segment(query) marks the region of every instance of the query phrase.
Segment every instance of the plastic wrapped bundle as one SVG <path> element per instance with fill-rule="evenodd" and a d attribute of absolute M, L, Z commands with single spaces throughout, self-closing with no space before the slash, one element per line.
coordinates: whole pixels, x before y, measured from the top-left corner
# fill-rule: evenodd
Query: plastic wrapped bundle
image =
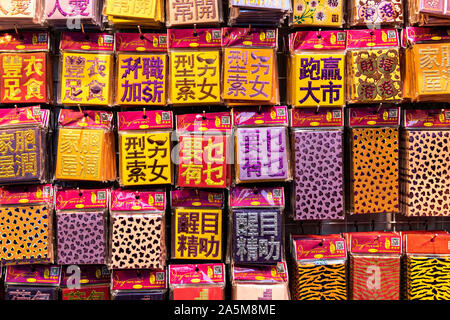
<path fill-rule="evenodd" d="M 291 110 L 291 141 L 293 149 L 294 177 L 294 193 L 293 204 L 295 220 L 344 219 L 344 197 L 343 138 L 343 108 L 329 108 L 299 108 Z"/>
<path fill-rule="evenodd" d="M 21 187 L 2 187 L 0 190 L 0 232 L 3 236 L 0 240 L 0 247 L 2 247 L 0 254 L 2 265 L 40 263 L 54 263 L 53 248 L 53 187 L 50 185 L 39 185 L 37 186 L 27 186 L 26 191 Z M 25 204 L 22 199 L 29 199 Z"/>
<path fill-rule="evenodd" d="M 225 300 L 225 265 L 218 263 L 216 264 L 197 264 L 181 265 L 171 264 L 168 271 L 170 295 L 171 300 Z"/>
<path fill-rule="evenodd" d="M 173 172 L 171 158 L 171 131 L 173 127 L 173 116 L 171 111 L 165 111 L 154 110 L 150 111 L 140 111 L 118 112 L 119 160 L 119 185 L 124 186 L 153 185 L 172 184 L 173 180 Z"/>
<path fill-rule="evenodd" d="M 278 29 L 268 28 L 232 28 L 222 28 L 223 82 L 223 98 L 227 106 L 272 105 L 279 104 L 278 68 L 277 57 Z"/>
<path fill-rule="evenodd" d="M 112 130 L 112 112 L 108 111 L 86 111 L 82 112 L 66 109 L 62 109 L 59 114 L 58 121 L 58 135 L 56 163 L 55 179 L 63 181 L 96 181 L 101 182 L 112 181 L 116 179 L 116 175 L 114 145 L 114 134 Z"/>
<path fill-rule="evenodd" d="M 349 117 L 351 132 L 350 142 L 351 150 L 351 185 L 350 207 L 351 214 L 382 213 L 399 213 L 399 131 L 400 111 L 399 107 L 387 107 L 375 108 L 350 108 Z"/>
<path fill-rule="evenodd" d="M 291 12 L 291 0 L 272 1 L 262 2 L 255 2 L 244 0 L 233 0 L 229 2 L 229 8 L 228 25 L 246 25 L 251 24 L 265 26 L 271 26 L 278 27 L 282 25 L 285 19 Z"/>
<path fill-rule="evenodd" d="M 26 29 L 33 28 L 42 28 L 43 5 L 42 0 L 0 0 L 0 30 L 10 30 L 16 28 Z"/>
<path fill-rule="evenodd" d="M 292 179 L 291 171 L 289 167 L 290 161 L 290 156 L 287 133 L 288 120 L 287 107 L 284 106 L 258 108 L 254 107 L 233 108 L 233 123 L 235 126 L 235 177 L 237 184 L 255 182 L 288 181 Z"/>
<path fill-rule="evenodd" d="M 345 103 L 345 65 L 346 31 L 299 31 L 290 35 L 289 42 L 289 51 L 290 55 L 288 60 L 287 97 L 288 103 L 293 107 L 311 107 L 334 106 L 343 106 Z"/>
<path fill-rule="evenodd" d="M 241 266 L 233 265 L 231 267 L 232 279 L 232 300 L 290 300 L 290 296 L 288 282 L 288 276 L 285 262 L 281 262 L 274 266 Z"/>
<path fill-rule="evenodd" d="M 293 6 L 292 8 L 293 12 L 291 22 L 291 27 L 333 27 L 338 28 L 344 26 L 344 14 L 343 10 L 344 0 L 329 0 L 325 1 L 311 0 L 293 0 Z"/>
<path fill-rule="evenodd" d="M 107 240 L 106 236 L 107 232 L 107 216 L 109 193 L 109 189 L 67 189 L 63 190 L 57 190 L 56 195 L 57 249 L 57 263 L 61 265 L 84 264 L 106 264 L 107 252 Z"/>
<path fill-rule="evenodd" d="M 62 266 L 62 276 L 60 288 L 61 288 L 60 293 L 62 300 L 110 300 L 111 273 L 105 265 L 72 265 L 68 266 Z M 80 282 L 77 289 L 77 281 L 73 278 L 78 278 Z M 74 274 L 80 277 L 73 277 Z"/>
<path fill-rule="evenodd" d="M 400 280 L 401 248 L 401 237 L 398 233 L 382 232 L 355 232 L 346 234 L 350 257 L 349 266 L 349 295 L 351 300 L 400 300 Z"/>
<path fill-rule="evenodd" d="M 404 121 L 405 129 L 401 133 L 401 137 L 403 149 L 401 153 L 400 169 L 401 181 L 401 198 L 402 212 L 408 216 L 450 216 L 450 200 L 447 195 L 450 189 L 450 156 L 449 152 L 450 144 L 450 121 L 444 116 L 449 113 L 448 109 L 420 109 L 410 110 L 404 110 Z"/>
<path fill-rule="evenodd" d="M 294 300 L 347 300 L 347 272 L 346 263 L 347 255 L 345 245 L 345 240 L 339 235 L 320 235 L 316 236 L 308 235 L 291 235 L 291 242 L 294 261 L 291 274 L 292 279 L 291 284 L 291 289 Z M 322 258 L 313 258 L 319 254 Z"/>
<path fill-rule="evenodd" d="M 223 255 L 222 253 L 223 243 L 223 192 L 217 192 L 201 191 L 189 189 L 171 191 L 172 226 L 171 259 L 207 260 L 221 260 Z"/>
<path fill-rule="evenodd" d="M 159 270 L 141 269 L 135 270 L 113 270 L 112 275 L 111 292 L 112 300 L 165 300 L 167 289 L 166 271 L 163 269 Z"/>
<path fill-rule="evenodd" d="M 78 29 L 101 28 L 102 24 L 102 18 L 101 14 L 102 6 L 102 0 L 86 0 L 82 1 L 64 0 L 41 0 L 45 1 L 44 14 L 43 19 L 47 25 L 60 29 Z"/>
<path fill-rule="evenodd" d="M 218 25 L 223 22 L 222 11 L 222 0 L 216 0 L 203 1 L 193 0 L 166 0 L 166 13 L 167 17 L 166 26 L 169 27 L 190 26 L 197 25 L 201 26 L 208 25 Z"/>
<path fill-rule="evenodd" d="M 409 25 L 430 26 L 447 26 L 449 22 L 450 16 L 450 11 L 449 2 L 445 0 L 437 0 L 433 1 L 427 0 L 410 0 L 406 2 L 409 15 Z"/>
<path fill-rule="evenodd" d="M 103 13 L 108 19 L 109 24 L 117 28 L 134 28 L 138 25 L 143 27 L 160 28 L 163 26 L 165 18 L 164 15 L 164 0 L 127 0 L 126 2 L 119 0 L 105 0 L 105 3 Z"/>
<path fill-rule="evenodd" d="M 50 110 L 42 110 L 37 106 L 31 107 L 4 109 L 0 110 L 0 154 L 2 157 L 2 164 L 0 172 L 0 184 L 42 183 L 47 182 L 50 167 L 49 163 L 47 150 L 48 146 L 48 134 Z"/>
<path fill-rule="evenodd" d="M 231 183 L 231 167 L 228 150 L 230 143 L 230 138 L 232 131 L 232 118 L 230 112 L 215 112 L 217 113 L 181 114 L 176 116 L 176 132 L 179 144 L 178 155 L 178 161 L 176 175 L 177 179 L 176 184 L 179 187 L 213 188 L 218 189 L 224 189 L 229 187 Z"/>
<path fill-rule="evenodd" d="M 6 268 L 5 279 L 6 292 L 5 296 L 5 300 L 19 300 L 23 301 L 28 300 L 58 300 L 58 293 L 61 276 L 61 267 L 54 265 L 11 265 Z"/>
<path fill-rule="evenodd" d="M 137 191 L 116 189 L 112 191 L 111 195 L 110 216 L 110 254 L 108 266 L 112 269 L 160 269 L 165 267 L 167 254 L 166 249 L 165 210 L 165 192 L 160 190 L 148 191 Z"/>
<path fill-rule="evenodd" d="M 414 233 L 412 232 L 403 234 L 403 239 L 405 246 L 405 254 L 403 257 L 404 296 L 407 300 L 450 300 L 450 279 L 449 275 L 450 269 L 450 250 L 448 246 L 448 242 L 450 238 L 449 234 L 442 232 L 437 233 L 433 232 Z"/>

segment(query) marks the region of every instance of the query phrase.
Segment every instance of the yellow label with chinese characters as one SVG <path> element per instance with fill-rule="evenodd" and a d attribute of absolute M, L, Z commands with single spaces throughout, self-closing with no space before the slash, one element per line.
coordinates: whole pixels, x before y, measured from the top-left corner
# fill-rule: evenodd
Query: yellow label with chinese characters
<path fill-rule="evenodd" d="M 112 56 L 107 54 L 94 54 L 72 53 L 64 52 L 62 56 L 61 81 L 61 90 L 60 95 L 62 104 L 75 105 L 79 104 L 84 105 L 111 105 L 111 96 Z"/>
<path fill-rule="evenodd" d="M 170 132 L 164 132 L 162 133 L 124 133 L 120 134 L 120 156 L 119 161 L 121 184 L 125 186 L 140 185 L 167 184 L 172 184 L 172 178 L 171 155 Z"/>
<path fill-rule="evenodd" d="M 119 105 L 151 105 L 166 106 L 166 74 L 167 56 L 162 54 L 147 55 L 143 54 L 118 54 L 117 63 L 117 72 L 116 103 Z"/>
<path fill-rule="evenodd" d="M 172 52 L 170 55 L 170 98 L 172 104 L 216 104 L 221 102 L 221 91 L 220 62 L 219 51 L 184 51 L 182 52 Z"/>
<path fill-rule="evenodd" d="M 220 260 L 222 257 L 222 210 L 218 209 L 185 209 L 177 208 L 173 216 L 174 230 L 172 246 L 172 256 L 176 259 Z"/>
<path fill-rule="evenodd" d="M 321 106 L 342 106 L 345 102 L 344 98 L 345 82 L 344 65 L 345 57 L 343 53 L 341 54 L 295 54 L 292 58 L 292 62 L 293 72 L 287 75 L 293 77 L 292 82 L 293 86 L 292 90 L 292 106 L 314 107 Z"/>
<path fill-rule="evenodd" d="M 103 130 L 59 128 L 58 143 L 56 170 L 56 179 L 66 180 L 79 180 L 102 181 L 102 170 L 101 165 L 103 164 L 104 134 Z"/>
<path fill-rule="evenodd" d="M 272 81 L 275 70 L 274 63 L 274 49 L 233 48 L 225 48 L 224 55 L 224 87 L 223 98 L 231 100 L 245 100 L 268 101 L 272 100 L 273 90 Z"/>

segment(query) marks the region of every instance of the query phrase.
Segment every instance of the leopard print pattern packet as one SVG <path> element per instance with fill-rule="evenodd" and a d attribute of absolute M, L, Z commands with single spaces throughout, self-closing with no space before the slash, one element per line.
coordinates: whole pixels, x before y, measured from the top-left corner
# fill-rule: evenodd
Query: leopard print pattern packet
<path fill-rule="evenodd" d="M 25 262 L 30 261 L 34 262 L 45 261 L 53 261 L 52 232 L 52 218 L 51 211 L 46 205 L 38 205 L 34 206 L 8 207 L 0 207 L 0 258 L 2 262 Z"/>
<path fill-rule="evenodd" d="M 408 130 L 402 134 L 403 145 L 405 149 L 403 153 L 405 158 L 402 161 L 402 202 L 403 212 L 408 216 L 450 216 L 450 131 Z"/>
<path fill-rule="evenodd" d="M 65 213 L 57 213 L 57 223 L 58 239 L 57 237 L 58 246 L 57 250 L 58 264 L 106 264 L 106 259 L 105 218 L 103 212 L 69 212 Z"/>
<path fill-rule="evenodd" d="M 399 139 L 398 128 L 353 128 L 351 146 L 352 150 L 351 169 L 351 177 L 352 195 L 351 208 L 352 214 L 383 213 L 399 213 L 399 152 L 398 141 Z"/>
<path fill-rule="evenodd" d="M 165 267 L 166 252 L 165 237 L 165 229 L 164 216 L 156 214 L 120 214 L 112 216 L 111 245 L 111 254 L 110 267 L 114 269 L 160 269 Z"/>
<path fill-rule="evenodd" d="M 326 219 L 344 219 L 343 178 L 343 132 L 335 130 L 333 131 L 297 131 L 293 133 L 294 147 L 295 179 L 295 216 L 296 220 Z"/>

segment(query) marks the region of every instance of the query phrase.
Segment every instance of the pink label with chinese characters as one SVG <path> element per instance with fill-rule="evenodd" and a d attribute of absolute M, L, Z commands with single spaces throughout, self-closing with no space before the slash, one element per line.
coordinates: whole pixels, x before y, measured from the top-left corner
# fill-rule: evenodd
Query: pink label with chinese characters
<path fill-rule="evenodd" d="M 80 265 L 82 266 L 77 266 L 80 270 L 80 284 L 83 288 L 83 285 L 90 285 L 107 284 L 111 284 L 111 271 L 104 265 Z M 68 266 L 62 266 L 62 272 L 61 287 L 67 286 L 67 280 L 75 273 L 68 273 Z"/>
<path fill-rule="evenodd" d="M 116 51 L 129 52 L 167 52 L 167 34 L 159 33 L 114 33 L 115 41 Z"/>
<path fill-rule="evenodd" d="M 319 236 L 312 238 L 294 238 L 295 254 L 296 260 L 303 260 L 326 259 L 335 259 L 346 258 L 347 254 L 345 240 L 344 238 L 330 237 L 323 236 L 323 239 Z"/>
<path fill-rule="evenodd" d="M 128 190 L 116 189 L 111 192 L 111 203 L 110 210 L 113 211 L 165 211 L 166 200 L 164 191 L 142 191 Z"/>
<path fill-rule="evenodd" d="M 368 126 L 398 126 L 400 123 L 400 107 L 366 107 L 362 108 L 349 108 L 349 122 L 351 127 Z"/>
<path fill-rule="evenodd" d="M 282 187 L 268 188 L 255 188 L 237 187 L 233 187 L 230 192 L 230 207 L 255 207 L 253 206 L 262 207 L 272 206 L 275 207 L 284 207 L 284 190 Z"/>
<path fill-rule="evenodd" d="M 171 191 L 171 206 L 174 207 L 222 207 L 223 205 L 224 196 L 223 192 L 209 192 L 200 190 L 184 189 L 182 190 L 177 190 Z"/>
<path fill-rule="evenodd" d="M 448 29 L 440 29 L 425 27 L 408 27 L 404 29 L 403 28 L 403 32 L 405 39 L 408 43 L 412 43 L 424 41 L 444 41 L 450 39 L 450 35 Z"/>
<path fill-rule="evenodd" d="M 173 265 L 169 265 L 169 282 L 171 285 L 182 284 L 189 284 L 193 285 L 198 284 L 225 284 L 225 269 L 224 264 L 199 264 L 179 265 L 175 265 L 171 264 Z"/>
<path fill-rule="evenodd" d="M 400 234 L 394 233 L 382 232 L 384 233 L 368 232 L 357 232 L 353 233 L 348 233 L 348 241 L 349 251 L 353 253 L 382 254 L 401 254 L 402 249 L 401 244 L 401 238 Z"/>
<path fill-rule="evenodd" d="M 0 204 L 9 204 L 42 203 L 52 203 L 54 194 L 54 188 L 50 183 L 45 185 L 40 185 L 18 186 L 10 186 L 0 187 Z"/>
<path fill-rule="evenodd" d="M 346 37 L 347 33 L 344 31 L 300 31 L 290 35 L 290 51 L 303 50 L 346 50 Z"/>
<path fill-rule="evenodd" d="M 168 47 L 172 49 L 175 48 L 220 48 L 222 39 L 222 30 L 219 28 L 204 28 L 202 29 L 168 29 Z"/>
<path fill-rule="evenodd" d="M 4 109 L 0 109 L 0 126 L 4 126 L 31 125 L 39 125 L 48 126 L 49 110 L 41 110 L 39 106 L 33 106 L 29 107 L 15 108 Z"/>
<path fill-rule="evenodd" d="M 432 109 L 426 110 L 412 109 L 404 110 L 404 123 L 405 127 L 412 128 L 450 128 L 450 109 Z"/>
<path fill-rule="evenodd" d="M 109 189 L 66 189 L 64 190 L 58 190 L 56 193 L 56 209 L 59 210 L 84 209 L 103 208 L 107 208 L 107 204 Z"/>
<path fill-rule="evenodd" d="M 113 113 L 109 111 L 98 111 L 88 110 L 80 112 L 68 109 L 61 109 L 59 116 L 58 122 L 60 126 L 67 127 L 77 128 L 98 129 L 111 129 L 112 125 L 112 121 Z"/>
<path fill-rule="evenodd" d="M 12 265 L 6 267 L 5 283 L 17 284 L 36 285 L 42 284 L 49 285 L 59 285 L 61 278 L 61 267 L 56 265 Z"/>
<path fill-rule="evenodd" d="M 148 110 L 144 111 L 136 111 L 118 112 L 118 130 L 135 130 L 158 129 L 173 129 L 173 115 L 172 111 L 151 110 L 147 111 Z"/>
<path fill-rule="evenodd" d="M 114 35 L 103 33 L 94 33 L 72 32 L 63 32 L 61 36 L 60 50 L 81 51 L 91 51 L 112 52 L 114 49 Z"/>
<path fill-rule="evenodd" d="M 0 52 L 5 51 L 18 51 L 16 50 L 25 51 L 48 51 L 50 47 L 49 42 L 49 33 L 45 31 L 41 31 L 37 32 L 20 32 L 17 34 L 14 32 L 4 33 L 0 33 Z"/>
<path fill-rule="evenodd" d="M 315 108 L 295 108 L 291 109 L 291 127 L 303 127 L 307 128 L 314 127 L 342 127 L 344 123 L 343 122 L 344 117 L 343 114 L 343 107 L 320 107 L 319 109 Z"/>
<path fill-rule="evenodd" d="M 140 270 L 113 270 L 112 275 L 112 290 L 140 290 L 159 289 L 163 289 L 167 288 L 166 279 L 166 274 L 165 270 L 155 270 L 144 269 Z"/>
<path fill-rule="evenodd" d="M 221 112 L 217 113 L 193 114 L 187 114 L 177 115 L 176 118 L 177 123 L 176 128 L 177 131 L 194 132 L 220 132 L 231 133 L 232 125 L 232 118 L 230 112 Z"/>
<path fill-rule="evenodd" d="M 270 283 L 287 282 L 287 272 L 286 274 L 287 267 L 286 262 L 280 262 L 276 265 L 270 266 L 237 266 L 233 265 L 232 270 L 234 281 L 254 282 L 254 281 L 262 283 Z"/>
<path fill-rule="evenodd" d="M 249 28 L 226 27 L 222 29 L 222 46 L 225 47 L 241 46 L 246 47 L 260 47 L 277 48 L 277 42 L 278 30 L 273 28 Z"/>
<path fill-rule="evenodd" d="M 263 107 L 246 107 L 234 108 L 232 109 L 233 117 L 233 121 L 234 125 L 238 126 L 265 125 L 288 125 L 288 115 L 286 106 L 267 106 Z"/>
<path fill-rule="evenodd" d="M 376 47 L 398 47 L 399 45 L 398 33 L 396 29 L 355 29 L 353 30 L 347 30 L 347 49 L 354 49 Z"/>

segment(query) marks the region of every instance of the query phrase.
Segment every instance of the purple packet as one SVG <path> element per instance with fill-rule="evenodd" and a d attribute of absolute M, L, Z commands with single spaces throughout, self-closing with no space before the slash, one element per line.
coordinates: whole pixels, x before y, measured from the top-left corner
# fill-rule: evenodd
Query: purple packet
<path fill-rule="evenodd" d="M 343 160 L 343 135 L 342 131 L 336 130 L 318 130 L 314 131 L 294 131 L 293 135 L 295 172 L 294 171 L 295 186 L 294 190 L 295 200 L 295 220 L 344 219 Z"/>
<path fill-rule="evenodd" d="M 233 211 L 233 261 L 238 264 L 240 263 L 253 264 L 273 264 L 282 261 L 282 226 L 281 211 L 276 209 L 271 209 L 242 209 Z"/>
<path fill-rule="evenodd" d="M 27 286 L 7 286 L 5 300 L 58 300 L 58 287 L 49 287 Z"/>

